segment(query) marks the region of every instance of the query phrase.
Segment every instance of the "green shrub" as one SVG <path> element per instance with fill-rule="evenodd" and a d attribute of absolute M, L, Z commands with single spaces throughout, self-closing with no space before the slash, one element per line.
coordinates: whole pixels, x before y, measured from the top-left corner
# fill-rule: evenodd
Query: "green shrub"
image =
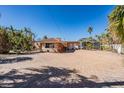
<path fill-rule="evenodd" d="M 7 31 L 5 29 L 1 29 L 0 27 L 0 53 L 8 53 L 9 52 L 11 48 L 11 44 L 8 37 Z"/>
<path fill-rule="evenodd" d="M 108 50 L 108 51 L 112 50 L 110 46 L 101 46 L 102 50 Z"/>
<path fill-rule="evenodd" d="M 7 28 L 3 27 L 0 27 L 0 53 L 7 53 L 11 50 L 17 53 L 23 52 L 26 51 L 31 51 L 33 47 L 32 44 L 32 42 L 34 38 L 34 34 L 32 33 L 30 29 L 26 28 L 19 30 L 15 29 L 11 26 L 12 27 L 5 27 Z"/>

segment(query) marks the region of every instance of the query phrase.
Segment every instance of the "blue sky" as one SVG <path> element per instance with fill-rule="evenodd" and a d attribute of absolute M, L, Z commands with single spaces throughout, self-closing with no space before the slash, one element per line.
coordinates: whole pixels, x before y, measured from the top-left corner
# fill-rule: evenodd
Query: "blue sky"
<path fill-rule="evenodd" d="M 79 6 L 33 6 L 29 5 L 31 6 L 0 6 L 0 12 L 2 16 L 1 15 L 0 21 L 0 25 L 5 26 L 9 26 L 11 25 L 15 27 L 16 28 L 30 27 L 35 34 L 36 34 L 36 38 L 41 38 L 45 35 L 47 35 L 49 37 L 59 37 L 65 40 L 77 40 L 81 38 L 88 37 L 89 35 L 89 33 L 87 31 L 88 27 L 91 26 L 94 28 L 93 31 L 92 35 L 103 33 L 107 27 L 108 23 L 108 19 L 107 17 L 111 11 L 112 11 L 115 6 L 92 6 L 83 6 L 85 5 Z"/>

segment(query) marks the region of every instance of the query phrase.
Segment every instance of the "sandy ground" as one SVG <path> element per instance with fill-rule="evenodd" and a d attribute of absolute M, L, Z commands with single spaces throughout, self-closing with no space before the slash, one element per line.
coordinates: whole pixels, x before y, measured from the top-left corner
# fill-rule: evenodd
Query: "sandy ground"
<path fill-rule="evenodd" d="M 124 55 L 120 55 L 115 53 L 104 51 L 94 51 L 82 50 L 78 50 L 72 53 L 40 53 L 28 55 L 11 56 L 0 60 L 0 87 L 124 87 Z"/>

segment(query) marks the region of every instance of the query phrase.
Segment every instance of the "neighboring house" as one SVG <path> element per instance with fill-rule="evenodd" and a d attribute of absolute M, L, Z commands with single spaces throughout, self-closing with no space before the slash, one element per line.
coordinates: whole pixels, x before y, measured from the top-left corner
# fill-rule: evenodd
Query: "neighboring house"
<path fill-rule="evenodd" d="M 35 46 L 39 49 L 40 49 L 44 52 L 61 52 L 59 53 L 64 52 L 65 52 L 69 50 L 74 50 L 79 48 L 79 42 L 73 41 L 63 41 L 59 38 L 47 38 L 49 39 L 44 39 L 39 42 L 39 41 L 35 43 Z"/>

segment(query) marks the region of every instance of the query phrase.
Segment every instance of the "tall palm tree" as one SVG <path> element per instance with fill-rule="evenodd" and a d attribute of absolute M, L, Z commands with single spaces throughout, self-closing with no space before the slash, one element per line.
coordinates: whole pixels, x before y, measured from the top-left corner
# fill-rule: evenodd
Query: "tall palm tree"
<path fill-rule="evenodd" d="M 92 42 L 93 41 L 92 35 L 91 34 L 93 31 L 93 27 L 89 26 L 88 30 L 87 31 L 90 35 L 90 37 L 88 39 Z M 94 46 L 94 45 L 93 42 L 91 48 L 91 50 Z"/>
<path fill-rule="evenodd" d="M 91 35 L 91 34 L 93 31 L 93 27 L 89 26 L 91 27 L 89 27 L 87 32 Z"/>

